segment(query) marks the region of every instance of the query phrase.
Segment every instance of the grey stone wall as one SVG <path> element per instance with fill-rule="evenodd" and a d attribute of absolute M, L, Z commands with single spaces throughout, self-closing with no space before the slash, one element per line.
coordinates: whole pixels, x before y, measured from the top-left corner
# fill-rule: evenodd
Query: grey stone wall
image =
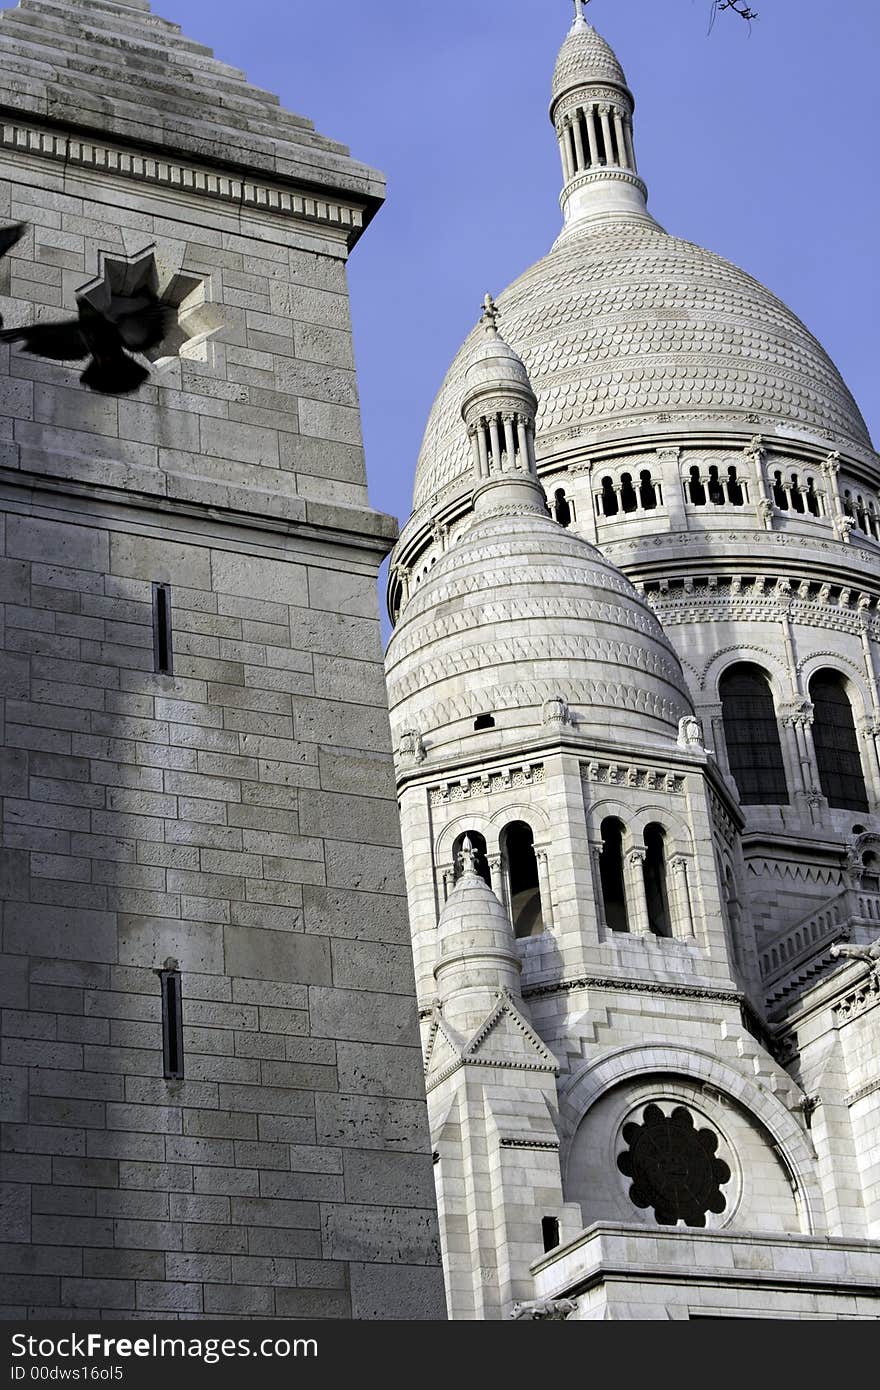
<path fill-rule="evenodd" d="M 78 383 L 78 370 L 2 348 L 0 386 L 4 734 L 2 760 L 2 1231 L 0 1298 L 6 1317 L 207 1316 L 414 1318 L 445 1316 L 374 580 L 394 527 L 368 509 L 344 272 L 352 220 L 326 218 L 314 202 L 299 215 L 244 210 L 234 194 L 200 197 L 160 171 L 152 183 L 115 174 L 106 148 L 91 170 L 64 168 L 41 140 L 0 158 L 0 220 L 25 219 L 32 229 L 0 267 L 0 307 L 8 327 L 71 310 L 74 293 L 114 258 L 154 254 L 161 287 L 182 274 L 201 284 L 211 334 L 167 358 L 135 396 L 97 397 Z M 182 975 L 185 1076 L 164 1078 L 159 970 L 171 958 Z M 171 586 L 174 675 L 154 671 L 151 594 L 154 582 Z"/>

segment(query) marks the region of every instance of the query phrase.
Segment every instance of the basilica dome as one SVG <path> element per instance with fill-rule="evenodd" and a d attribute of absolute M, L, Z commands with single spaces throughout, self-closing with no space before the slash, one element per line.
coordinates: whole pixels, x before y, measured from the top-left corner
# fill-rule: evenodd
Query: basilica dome
<path fill-rule="evenodd" d="M 834 448 L 872 448 L 866 425 L 840 374 L 815 338 L 782 302 L 743 271 L 712 252 L 669 235 L 647 216 L 628 214 L 585 219 L 562 237 L 548 254 L 497 297 L 506 338 L 524 362 L 539 403 L 536 440 L 539 462 L 573 434 L 587 446 L 679 424 L 690 432 L 716 428 L 748 435 L 778 432 L 815 440 Z M 470 459 L 458 412 L 464 388 L 464 369 L 475 337 L 472 333 L 453 362 L 431 411 L 416 471 L 414 508 L 469 481 Z"/>
<path fill-rule="evenodd" d="M 692 711 L 680 663 L 654 614 L 629 581 L 589 543 L 540 512 L 512 507 L 476 516 L 409 599 L 392 636 L 386 658 L 386 674 L 396 743 L 407 730 L 418 730 L 429 754 L 461 747 L 461 740 L 475 738 L 475 729 L 486 728 L 495 747 L 522 740 L 523 733 L 540 734 L 545 723 L 560 716 L 577 730 L 599 739 L 619 737 L 623 729 L 645 744 L 676 737 L 679 720 Z"/>

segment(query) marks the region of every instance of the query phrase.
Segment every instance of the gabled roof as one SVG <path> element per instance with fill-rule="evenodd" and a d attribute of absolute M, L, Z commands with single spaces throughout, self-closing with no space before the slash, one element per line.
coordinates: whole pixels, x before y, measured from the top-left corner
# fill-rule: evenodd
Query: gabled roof
<path fill-rule="evenodd" d="M 212 50 L 183 36 L 179 26 L 154 14 L 148 0 L 19 0 L 18 6 L 0 11 L 0 111 L 28 114 L 56 126 L 90 131 L 132 145 L 178 151 L 198 161 L 257 172 L 263 176 L 325 188 L 329 186 L 372 201 L 383 197 L 384 183 L 381 174 L 349 158 L 347 147 L 318 134 L 310 120 L 283 109 L 277 97 L 250 84 L 242 72 L 214 58 Z"/>

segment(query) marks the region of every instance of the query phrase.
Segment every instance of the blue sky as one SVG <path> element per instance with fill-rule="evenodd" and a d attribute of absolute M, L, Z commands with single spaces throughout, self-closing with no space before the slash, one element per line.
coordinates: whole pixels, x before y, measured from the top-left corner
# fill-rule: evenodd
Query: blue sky
<path fill-rule="evenodd" d="M 235 65 L 388 176 L 388 202 L 351 257 L 350 280 L 372 504 L 403 519 L 409 514 L 414 464 L 428 410 L 450 360 L 477 315 L 484 290 L 498 291 L 547 250 L 559 229 L 559 159 L 547 111 L 551 67 L 572 15 L 570 0 L 453 0 L 431 5 L 410 0 L 247 0 L 154 0 L 153 8 Z M 750 0 L 760 17 L 751 28 L 732 15 L 721 15 L 707 36 L 710 0 L 592 0 L 588 17 L 615 46 L 635 95 L 637 152 L 654 216 L 670 230 L 725 255 L 764 282 L 798 313 L 831 353 L 880 439 L 880 280 L 877 246 L 879 109 L 876 99 L 876 55 L 880 47 L 880 7 L 871 0 Z"/>

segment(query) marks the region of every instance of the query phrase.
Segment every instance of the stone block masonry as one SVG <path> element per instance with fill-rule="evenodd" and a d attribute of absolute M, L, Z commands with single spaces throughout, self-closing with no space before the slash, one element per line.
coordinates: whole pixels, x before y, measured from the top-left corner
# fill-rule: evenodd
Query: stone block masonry
<path fill-rule="evenodd" d="M 241 147 L 140 87 L 141 109 L 85 103 L 102 136 L 61 161 L 56 137 L 0 140 L 0 221 L 27 220 L 30 232 L 0 265 L 0 309 L 8 326 L 70 311 L 76 291 L 117 263 L 152 255 L 160 286 L 199 285 L 199 331 L 157 363 L 150 382 L 130 397 L 97 397 L 78 383 L 79 369 L 3 349 L 0 358 L 0 643 L 2 852 L 0 1300 L 6 1318 L 437 1318 L 445 1316 L 375 588 L 395 528 L 368 508 L 344 272 L 348 248 L 378 202 L 380 178 L 275 105 L 273 144 L 246 111 L 270 102 L 139 3 L 94 3 L 85 36 L 77 0 L 34 0 L 0 16 L 0 48 L 29 73 L 33 43 L 40 44 L 40 71 L 22 78 L 15 119 L 38 126 L 53 51 L 66 92 L 49 98 L 57 120 L 71 119 L 77 62 L 138 57 L 137 83 L 154 63 L 192 65 L 195 87 L 209 78 L 240 94 L 224 103 L 223 122 L 241 121 Z M 253 159 L 274 194 L 210 174 L 186 175 L 196 161 Z M 165 586 L 170 622 L 170 667 L 157 670 L 155 586 Z M 160 970 L 177 972 L 183 1033 L 171 1042 L 160 982 Z M 141 136 L 167 143 L 169 164 L 138 160 L 117 147 Z M 321 187 L 321 201 L 292 189 L 293 168 Z M 168 1074 L 168 1049 L 182 1046 L 181 1076 Z"/>

